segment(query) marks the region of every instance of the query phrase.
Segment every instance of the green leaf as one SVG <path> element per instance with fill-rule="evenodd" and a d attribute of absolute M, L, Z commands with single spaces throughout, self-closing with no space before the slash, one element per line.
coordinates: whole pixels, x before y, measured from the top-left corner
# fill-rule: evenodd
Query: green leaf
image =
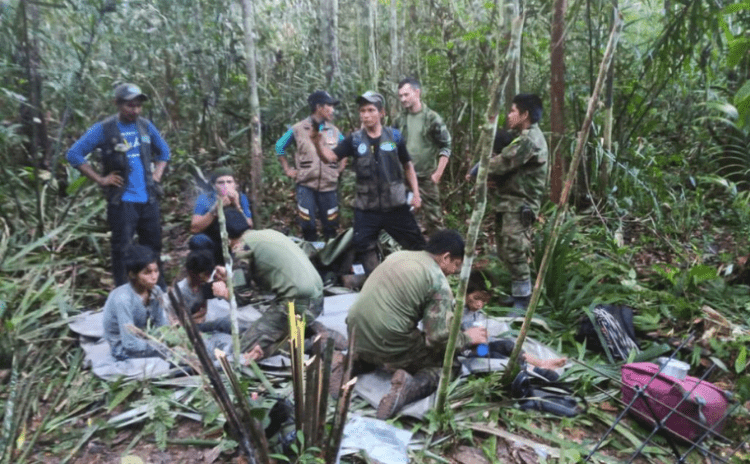
<path fill-rule="evenodd" d="M 71 195 L 78 191 L 82 186 L 86 183 L 87 179 L 85 176 L 82 176 L 77 179 L 71 183 L 70 183 L 66 189 L 66 193 L 67 195 Z"/>
<path fill-rule="evenodd" d="M 735 361 L 735 370 L 738 375 L 745 370 L 747 361 L 747 351 L 746 346 L 742 345 L 740 348 L 738 355 Z"/>
<path fill-rule="evenodd" d="M 122 390 L 117 393 L 107 407 L 107 412 L 110 412 L 126 399 L 139 385 L 134 382 L 124 386 Z"/>

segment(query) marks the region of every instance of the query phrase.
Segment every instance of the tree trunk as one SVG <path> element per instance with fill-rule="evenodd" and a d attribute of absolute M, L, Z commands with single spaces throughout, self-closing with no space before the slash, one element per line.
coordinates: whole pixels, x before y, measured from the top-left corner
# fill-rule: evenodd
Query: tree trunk
<path fill-rule="evenodd" d="M 375 30 L 376 20 L 376 9 L 377 5 L 376 0 L 364 0 L 366 20 L 367 20 L 367 28 L 368 47 L 367 51 L 369 74 L 369 87 L 371 90 L 378 91 L 378 63 L 376 45 L 376 34 Z"/>
<path fill-rule="evenodd" d="M 24 0 L 19 5 L 22 9 L 22 38 L 25 74 L 26 80 L 26 92 L 30 105 L 22 105 L 21 110 L 21 120 L 28 139 L 27 150 L 32 165 L 37 168 L 47 168 L 50 151 L 49 140 L 47 136 L 46 121 L 42 108 L 42 77 L 39 72 L 41 60 L 39 52 L 39 48 L 35 33 L 39 20 L 38 7 L 33 3 Z"/>
<path fill-rule="evenodd" d="M 256 66 L 254 32 L 254 16 L 252 0 L 242 0 L 244 35 L 244 45 L 246 58 L 245 62 L 250 94 L 250 143 L 251 165 L 251 196 L 253 205 L 260 205 L 260 195 L 262 184 L 263 164 L 261 144 L 261 129 Z M 253 220 L 256 228 L 260 228 L 260 218 L 256 216 Z"/>
<path fill-rule="evenodd" d="M 565 24 L 564 19 L 567 6 L 567 0 L 555 0 L 551 36 L 551 74 L 550 105 L 551 149 L 553 162 L 550 177 L 550 197 L 553 202 L 560 204 L 563 177 L 566 170 L 564 152 L 562 146 L 565 130 L 564 108 L 565 94 Z"/>
<path fill-rule="evenodd" d="M 601 198 L 608 187 L 610 169 L 609 158 L 612 154 L 612 137 L 613 115 L 613 91 L 614 69 L 614 60 L 613 63 L 609 68 L 606 79 L 604 101 L 605 115 L 603 139 L 604 151 L 599 168 L 598 177 L 598 193 Z M 611 22 L 616 23 L 616 15 Z M 614 7 L 617 8 L 617 0 L 615 0 Z M 617 14 L 615 9 L 614 15 Z"/>
<path fill-rule="evenodd" d="M 398 41 L 399 43 L 398 22 L 398 0 L 391 0 L 390 7 L 390 19 L 389 23 L 390 31 L 391 57 L 390 81 L 389 90 L 392 90 L 394 95 L 397 95 L 397 86 L 400 76 L 400 59 Z M 398 112 L 398 100 L 397 96 L 393 98 L 390 106 L 391 108 L 391 115 L 395 116 Z"/>
<path fill-rule="evenodd" d="M 321 18 L 320 24 L 323 49 L 328 52 L 326 67 L 326 79 L 329 90 L 336 86 L 333 84 L 340 79 L 340 54 L 338 40 L 338 0 L 321 0 L 320 10 Z"/>
<path fill-rule="evenodd" d="M 518 62 L 513 61 L 508 82 L 505 88 L 505 108 L 506 112 L 510 110 L 512 100 L 520 91 L 520 71 L 521 65 L 520 58 Z M 520 7 L 519 0 L 510 0 L 505 3 L 504 8 L 501 12 L 502 16 L 501 20 L 507 33 L 505 34 L 506 40 L 510 40 L 513 20 L 520 14 Z M 521 51 L 519 49 L 519 56 Z"/>
<path fill-rule="evenodd" d="M 465 256 L 463 262 L 450 336 L 446 348 L 441 378 L 435 408 L 441 416 L 445 410 L 448 386 L 451 380 L 451 372 L 455 354 L 457 337 L 460 332 L 466 291 L 476 249 L 476 244 L 487 202 L 487 167 L 492 151 L 492 147 L 497 128 L 497 117 L 502 107 L 502 98 L 514 65 L 520 58 L 520 45 L 524 19 L 523 13 L 512 21 L 511 38 L 504 61 L 499 49 L 501 31 L 496 32 L 495 42 L 498 47 L 495 51 L 493 76 L 497 76 L 491 81 L 489 92 L 490 97 L 478 146 L 481 154 L 476 184 L 477 195 L 466 238 Z M 500 11 L 502 0 L 495 0 L 496 13 Z"/>

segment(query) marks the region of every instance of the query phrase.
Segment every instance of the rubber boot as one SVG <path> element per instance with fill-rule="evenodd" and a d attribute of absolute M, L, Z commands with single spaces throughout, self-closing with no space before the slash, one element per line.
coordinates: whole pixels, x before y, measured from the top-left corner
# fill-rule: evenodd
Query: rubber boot
<path fill-rule="evenodd" d="M 391 418 L 406 405 L 430 395 L 436 390 L 437 385 L 432 376 L 421 371 L 412 376 L 404 370 L 399 369 L 393 375 L 391 381 L 391 390 L 381 400 L 379 404 L 376 416 L 377 419 L 384 420 Z"/>
<path fill-rule="evenodd" d="M 513 296 L 513 307 L 514 313 L 520 312 L 522 316 L 524 315 L 528 307 L 530 300 L 530 296 L 525 296 L 521 297 Z"/>

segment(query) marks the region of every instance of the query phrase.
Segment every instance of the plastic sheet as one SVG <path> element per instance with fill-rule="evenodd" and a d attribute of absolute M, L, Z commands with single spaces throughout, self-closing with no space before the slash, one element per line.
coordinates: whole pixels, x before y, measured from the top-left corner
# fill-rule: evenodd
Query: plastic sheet
<path fill-rule="evenodd" d="M 409 464 L 407 449 L 413 433 L 397 428 L 381 420 L 363 417 L 354 414 L 346 424 L 337 463 L 342 455 L 353 454 L 363 450 L 372 461 L 384 464 Z"/>

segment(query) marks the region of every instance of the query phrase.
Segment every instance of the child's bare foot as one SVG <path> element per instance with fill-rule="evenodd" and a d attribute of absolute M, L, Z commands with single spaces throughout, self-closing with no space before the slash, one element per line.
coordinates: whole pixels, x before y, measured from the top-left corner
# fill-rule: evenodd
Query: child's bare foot
<path fill-rule="evenodd" d="M 557 358 L 553 359 L 543 360 L 539 359 L 536 366 L 547 369 L 556 369 L 564 366 L 567 361 L 567 358 Z"/>
<path fill-rule="evenodd" d="M 242 354 L 242 364 L 246 366 L 248 365 L 250 360 L 256 361 L 262 359 L 264 355 L 263 351 L 258 344 L 253 349 L 246 353 Z"/>

